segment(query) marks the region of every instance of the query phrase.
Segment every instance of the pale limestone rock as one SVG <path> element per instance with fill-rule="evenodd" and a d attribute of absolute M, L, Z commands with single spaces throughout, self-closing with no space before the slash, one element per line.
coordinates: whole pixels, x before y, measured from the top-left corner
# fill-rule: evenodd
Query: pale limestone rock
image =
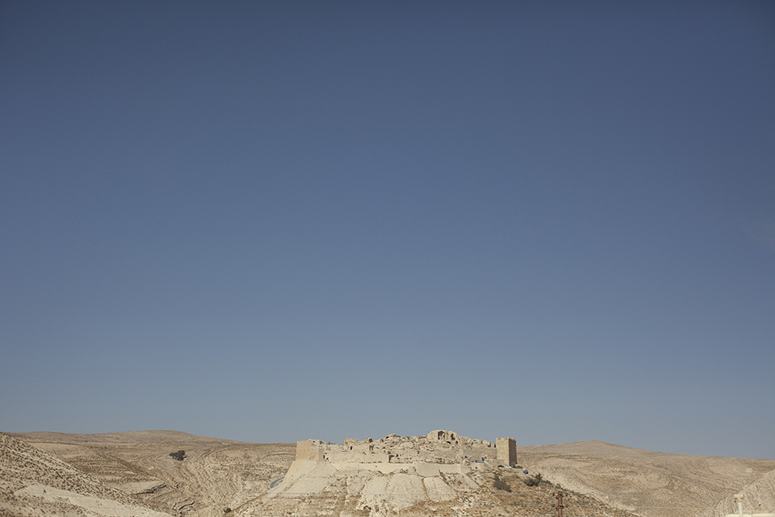
<path fill-rule="evenodd" d="M 440 477 L 427 477 L 422 479 L 428 497 L 431 501 L 438 502 L 451 500 L 455 498 L 456 492 Z"/>

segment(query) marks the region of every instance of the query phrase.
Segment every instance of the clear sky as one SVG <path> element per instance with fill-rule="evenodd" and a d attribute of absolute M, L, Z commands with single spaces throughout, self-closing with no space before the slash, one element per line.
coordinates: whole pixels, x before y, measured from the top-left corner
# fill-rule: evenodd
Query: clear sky
<path fill-rule="evenodd" d="M 420 433 L 439 427 L 486 439 L 509 433 L 525 444 L 597 439 L 651 449 L 694 453 L 775 457 L 775 2 L 604 3 L 298 2 L 1 2 L 0 16 L 0 430 L 93 432 L 164 428 L 256 441 Z"/>

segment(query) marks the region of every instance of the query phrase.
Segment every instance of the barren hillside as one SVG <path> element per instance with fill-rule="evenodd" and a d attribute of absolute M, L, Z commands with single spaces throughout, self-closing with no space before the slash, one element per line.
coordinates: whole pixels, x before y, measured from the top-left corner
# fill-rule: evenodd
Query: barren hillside
<path fill-rule="evenodd" d="M 769 512 L 775 509 L 775 469 L 766 473 L 762 476 L 751 483 L 742 488 L 739 492 L 743 497 L 742 499 L 743 507 L 748 511 L 759 513 Z M 729 495 L 722 500 L 712 509 L 703 512 L 702 517 L 722 517 L 734 511 L 735 507 L 735 502 L 733 496 Z"/>
<path fill-rule="evenodd" d="M 724 457 L 708 457 L 661 453 L 624 447 L 602 442 L 594 441 L 521 448 L 520 461 L 531 468 L 541 471 L 546 478 L 578 492 L 587 494 L 621 508 L 628 509 L 648 517 L 680 517 L 700 514 L 713 508 L 725 497 L 730 497 L 747 485 L 755 482 L 775 467 L 775 461 Z M 765 484 L 761 490 L 768 490 Z"/>
<path fill-rule="evenodd" d="M 140 500 L 148 505 L 173 515 L 202 516 L 221 516 L 227 508 L 237 515 L 280 515 L 288 511 L 300 513 L 326 511 L 331 504 L 347 513 L 343 504 L 347 494 L 339 490 L 339 479 L 333 478 L 323 497 L 265 501 L 264 497 L 272 485 L 282 480 L 294 457 L 296 444 L 249 444 L 170 431 L 146 431 L 140 432 L 83 435 L 56 433 L 30 433 L 17 435 L 41 450 L 42 454 L 50 453 L 66 461 L 90 479 L 104 487 Z M 467 506 L 469 515 L 551 515 L 555 499 L 553 486 L 546 483 L 536 487 L 526 487 L 517 472 L 507 472 L 497 475 L 491 472 L 483 474 L 481 488 L 469 494 L 461 503 Z M 579 494 L 568 493 L 566 499 L 569 516 L 595 515 L 628 516 L 627 512 L 618 512 L 595 500 Z M 444 504 L 429 508 L 421 505 L 406 509 L 401 515 L 421 515 L 444 509 Z M 181 461 L 170 458 L 169 453 L 185 450 L 185 458 Z"/>
<path fill-rule="evenodd" d="M 53 454 L 98 479 L 108 486 L 119 489 L 171 514 L 208 515 L 222 515 L 225 508 L 235 508 L 266 492 L 272 479 L 282 476 L 292 461 L 295 445 L 283 444 L 250 444 L 171 431 L 144 431 L 139 432 L 96 434 L 28 433 L 19 436 L 35 446 Z M 181 462 L 168 455 L 179 450 L 185 450 L 185 457 Z"/>
<path fill-rule="evenodd" d="M 146 507 L 122 491 L 107 486 L 96 479 L 53 456 L 16 438 L 0 433 L 0 514 L 22 516 L 64 515 L 161 517 L 167 515 Z"/>
<path fill-rule="evenodd" d="M 237 515 L 271 515 L 270 511 L 293 511 L 304 509 L 349 511 L 340 488 L 349 486 L 346 478 L 327 479 L 322 499 L 266 499 L 268 491 L 282 481 L 295 456 L 295 444 L 252 444 L 169 431 L 140 432 L 85 435 L 54 433 L 32 433 L 3 437 L 0 465 L 0 495 L 2 511 L 23 515 L 53 515 L 80 508 L 80 514 L 89 514 L 82 504 L 96 504 L 94 500 L 74 504 L 61 494 L 53 501 L 54 488 L 121 504 L 144 504 L 142 511 L 158 510 L 172 515 L 221 516 L 228 507 Z M 731 509 L 731 496 L 742 490 L 751 509 L 772 511 L 775 499 L 775 460 L 764 460 L 693 456 L 657 453 L 598 442 L 583 442 L 569 444 L 519 448 L 519 464 L 568 490 L 566 517 L 615 514 L 606 504 L 647 517 L 716 517 Z M 460 499 L 472 508 L 488 510 L 493 515 L 505 507 L 508 515 L 541 515 L 551 513 L 555 488 L 551 483 L 532 487 L 525 485 L 519 470 L 481 473 L 481 489 Z M 184 460 L 176 460 L 168 454 L 184 449 Z M 396 490 L 411 489 L 397 481 L 391 485 Z M 45 501 L 40 487 L 49 485 Z M 422 516 L 422 506 L 411 510 Z M 349 481 L 351 491 L 358 487 Z"/>

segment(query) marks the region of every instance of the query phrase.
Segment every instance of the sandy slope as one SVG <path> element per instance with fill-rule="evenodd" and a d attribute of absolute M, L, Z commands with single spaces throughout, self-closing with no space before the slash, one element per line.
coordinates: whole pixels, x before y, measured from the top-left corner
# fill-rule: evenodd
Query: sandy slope
<path fill-rule="evenodd" d="M 660 453 L 625 447 L 594 441 L 567 444 L 520 448 L 520 463 L 542 472 L 546 478 L 578 492 L 588 494 L 622 508 L 629 509 L 648 517 L 674 517 L 700 515 L 713 508 L 725 497 L 730 497 L 747 485 L 754 482 L 775 467 L 775 461 L 721 457 L 707 457 Z"/>
<path fill-rule="evenodd" d="M 766 473 L 751 483 L 742 488 L 739 492 L 743 497 L 743 508 L 747 511 L 758 513 L 771 512 L 775 507 L 775 469 Z M 702 517 L 721 517 L 730 513 L 736 508 L 733 496 L 729 495 L 722 500 L 712 509 L 703 512 Z"/>
<path fill-rule="evenodd" d="M 63 515 L 160 517 L 168 515 L 145 507 L 122 491 L 111 488 L 55 457 L 20 440 L 0 433 L 0 514 L 25 516 L 30 515 Z"/>
<path fill-rule="evenodd" d="M 235 508 L 265 493 L 271 481 L 283 475 L 292 461 L 296 446 L 287 444 L 250 444 L 171 431 L 143 431 L 126 433 L 94 434 L 28 433 L 19 436 L 35 446 L 57 456 L 109 486 L 131 494 L 148 505 L 172 514 L 203 515 L 222 515 L 225 508 Z M 177 461 L 169 457 L 169 453 L 181 449 L 186 450 L 186 460 Z"/>

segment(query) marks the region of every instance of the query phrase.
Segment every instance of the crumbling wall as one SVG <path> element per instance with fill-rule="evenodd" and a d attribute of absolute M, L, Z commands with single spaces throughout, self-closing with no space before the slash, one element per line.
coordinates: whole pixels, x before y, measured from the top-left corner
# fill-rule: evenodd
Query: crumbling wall
<path fill-rule="evenodd" d="M 321 461 L 339 464 L 373 464 L 377 463 L 400 464 L 426 463 L 444 465 L 489 461 L 495 461 L 496 454 L 491 442 L 484 440 L 477 440 L 461 436 L 453 431 L 438 430 L 423 436 L 402 436 L 395 434 L 390 434 L 378 439 L 369 438 L 362 440 L 348 438 L 341 444 L 329 443 L 318 440 L 304 440 L 297 443 L 296 460 Z"/>
<path fill-rule="evenodd" d="M 446 430 L 433 430 L 426 435 L 426 439 L 430 441 L 445 442 L 452 444 L 453 443 L 457 443 L 459 436 L 455 432 Z"/>

